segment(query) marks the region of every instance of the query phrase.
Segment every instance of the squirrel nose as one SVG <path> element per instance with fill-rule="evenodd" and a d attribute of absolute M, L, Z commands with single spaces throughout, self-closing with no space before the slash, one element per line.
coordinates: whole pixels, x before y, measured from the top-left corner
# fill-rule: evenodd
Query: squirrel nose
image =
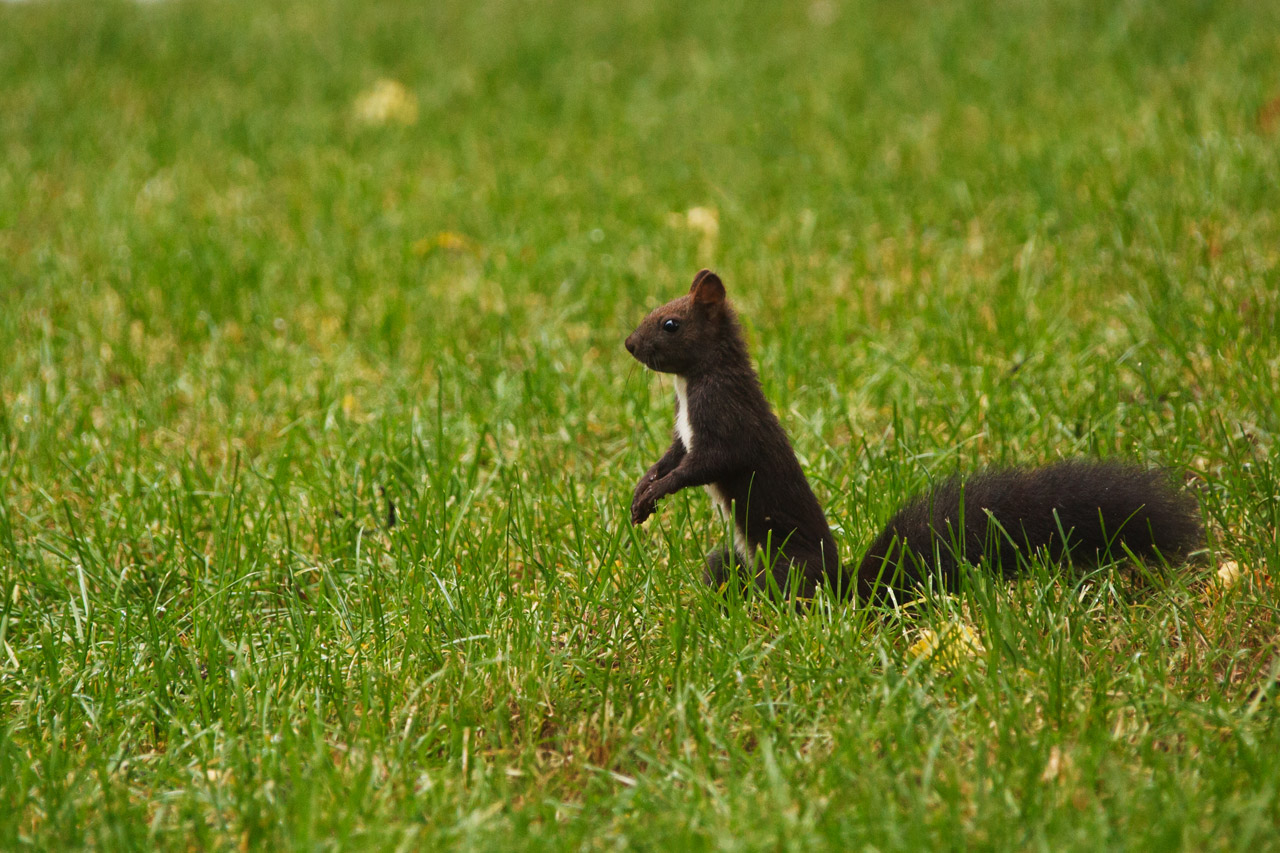
<path fill-rule="evenodd" d="M 625 341 L 625 346 L 628 351 L 629 352 L 634 355 L 635 349 L 635 345 L 632 336 L 628 336 Z"/>

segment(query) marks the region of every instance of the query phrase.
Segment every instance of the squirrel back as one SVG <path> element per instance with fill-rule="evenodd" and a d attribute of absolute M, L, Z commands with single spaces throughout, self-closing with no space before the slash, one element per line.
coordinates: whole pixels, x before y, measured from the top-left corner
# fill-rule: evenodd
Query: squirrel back
<path fill-rule="evenodd" d="M 633 524 L 642 524 L 654 511 L 657 500 L 689 486 L 704 485 L 731 531 L 730 546 L 710 554 L 707 576 L 716 585 L 730 578 L 735 563 L 744 577 L 760 588 L 810 597 L 821 583 L 834 594 L 870 601 L 909 598 L 927 577 L 936 577 L 944 588 L 954 588 L 959 578 L 959 560 L 983 564 L 1011 577 L 1035 553 L 1046 549 L 1052 559 L 1091 561 L 1128 555 L 1179 562 L 1200 544 L 1202 533 L 1193 497 L 1173 490 L 1162 472 L 1124 463 L 1080 460 L 1060 462 L 1041 467 L 994 470 L 951 479 L 907 503 L 888 523 L 858 565 L 840 566 L 834 538 L 784 431 L 765 398 L 721 279 L 708 270 L 700 271 L 688 293 L 652 311 L 626 340 L 627 350 L 646 367 L 676 376 L 675 426 L 671 446 L 637 483 L 631 509 Z"/>

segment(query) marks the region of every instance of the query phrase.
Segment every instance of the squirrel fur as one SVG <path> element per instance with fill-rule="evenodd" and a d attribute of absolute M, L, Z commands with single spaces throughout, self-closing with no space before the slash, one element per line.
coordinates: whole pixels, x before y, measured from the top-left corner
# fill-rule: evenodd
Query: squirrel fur
<path fill-rule="evenodd" d="M 1129 555 L 1179 562 L 1199 545 L 1202 535 L 1195 499 L 1171 488 L 1164 473 L 1123 462 L 1073 459 L 1037 468 L 1007 468 L 954 477 L 910 501 L 892 517 L 858 564 L 842 567 L 830 527 L 782 427 L 766 399 L 720 277 L 707 269 L 696 275 L 689 293 L 652 311 L 624 342 L 630 354 L 652 370 L 676 375 L 676 425 L 670 447 L 637 483 L 631 507 L 631 521 L 639 526 L 653 514 L 658 500 L 685 488 L 704 485 L 730 532 L 730 543 L 708 555 L 706 581 L 720 587 L 735 572 L 763 591 L 810 598 L 821 584 L 833 595 L 867 602 L 910 599 L 930 576 L 950 590 L 959 582 L 961 560 L 1011 576 L 1036 552 L 1083 562 Z"/>

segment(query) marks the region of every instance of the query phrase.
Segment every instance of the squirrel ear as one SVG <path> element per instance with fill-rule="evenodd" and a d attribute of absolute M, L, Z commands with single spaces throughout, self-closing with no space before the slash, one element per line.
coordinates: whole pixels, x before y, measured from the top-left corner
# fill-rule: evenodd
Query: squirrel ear
<path fill-rule="evenodd" d="M 690 290 L 695 304 L 710 305 L 722 303 L 725 298 L 725 288 L 720 278 L 713 272 L 707 269 L 703 269 L 695 277 Z"/>

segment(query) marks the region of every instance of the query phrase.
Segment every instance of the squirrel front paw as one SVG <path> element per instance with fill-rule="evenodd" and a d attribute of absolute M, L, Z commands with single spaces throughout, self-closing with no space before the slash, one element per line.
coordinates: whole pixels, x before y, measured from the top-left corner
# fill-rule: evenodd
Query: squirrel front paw
<path fill-rule="evenodd" d="M 653 487 L 656 481 L 646 477 L 638 484 L 631 506 L 631 518 L 633 525 L 640 525 L 652 515 L 655 510 L 657 497 L 656 491 Z"/>

